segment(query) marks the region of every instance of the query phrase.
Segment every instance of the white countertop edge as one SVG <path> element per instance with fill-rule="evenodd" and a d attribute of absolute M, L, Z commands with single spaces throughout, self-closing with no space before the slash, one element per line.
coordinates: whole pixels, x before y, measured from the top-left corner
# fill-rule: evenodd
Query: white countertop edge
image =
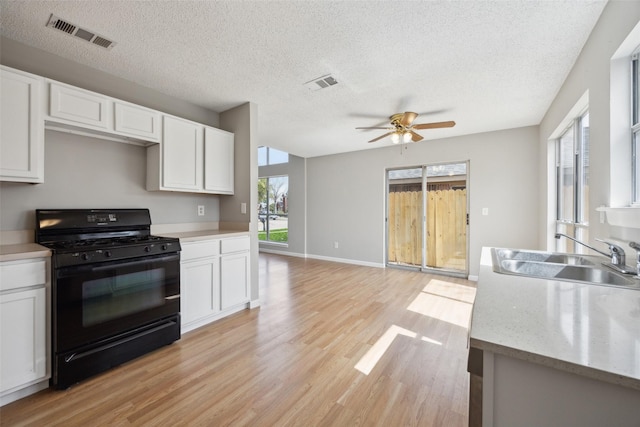
<path fill-rule="evenodd" d="M 506 356 L 571 373 L 601 381 L 634 389 L 640 391 L 640 380 L 612 372 L 605 371 L 588 366 L 577 364 L 549 356 L 538 354 L 472 338 L 470 340 L 470 347 Z"/>
<path fill-rule="evenodd" d="M 37 258 L 51 257 L 51 251 L 45 247 L 35 243 L 25 243 L 23 244 L 18 244 L 0 245 L 0 262 L 21 260 Z"/>

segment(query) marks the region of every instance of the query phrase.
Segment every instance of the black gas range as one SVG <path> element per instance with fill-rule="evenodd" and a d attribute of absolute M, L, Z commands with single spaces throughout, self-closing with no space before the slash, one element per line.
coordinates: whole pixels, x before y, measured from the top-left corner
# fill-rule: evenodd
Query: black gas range
<path fill-rule="evenodd" d="M 178 239 L 150 235 L 151 218 L 148 209 L 79 209 L 47 210 L 36 210 L 36 242 L 52 249 L 52 385 L 58 388 L 67 388 L 72 384 L 170 343 L 180 338 L 180 244 Z"/>

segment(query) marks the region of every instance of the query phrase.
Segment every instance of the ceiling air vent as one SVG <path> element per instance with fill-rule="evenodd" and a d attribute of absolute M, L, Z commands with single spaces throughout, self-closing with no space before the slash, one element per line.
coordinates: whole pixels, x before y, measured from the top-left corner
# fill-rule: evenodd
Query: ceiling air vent
<path fill-rule="evenodd" d="M 338 82 L 332 75 L 326 75 L 319 78 L 317 78 L 305 83 L 304 86 L 310 90 L 315 91 L 329 87 L 337 84 Z"/>
<path fill-rule="evenodd" d="M 90 30 L 81 28 L 74 24 L 64 20 L 52 14 L 47 24 L 48 27 L 61 31 L 65 33 L 106 49 L 111 50 L 116 44 L 116 43 Z"/>

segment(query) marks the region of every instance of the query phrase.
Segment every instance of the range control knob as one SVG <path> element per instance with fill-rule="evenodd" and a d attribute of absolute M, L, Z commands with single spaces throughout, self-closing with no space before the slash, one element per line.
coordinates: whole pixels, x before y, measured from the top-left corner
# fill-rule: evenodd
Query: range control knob
<path fill-rule="evenodd" d="M 112 254 L 111 252 L 107 250 L 107 252 L 106 250 L 104 254 L 105 256 L 105 257 L 109 258 L 113 255 Z"/>
<path fill-rule="evenodd" d="M 145 246 L 144 249 L 145 252 L 150 252 L 151 250 L 152 249 L 148 246 Z"/>
<path fill-rule="evenodd" d="M 83 253 L 81 256 L 81 259 L 85 261 L 89 260 L 89 255 L 87 253 Z"/>
<path fill-rule="evenodd" d="M 161 246 L 162 250 L 167 250 L 167 246 L 168 245 L 164 244 Z"/>

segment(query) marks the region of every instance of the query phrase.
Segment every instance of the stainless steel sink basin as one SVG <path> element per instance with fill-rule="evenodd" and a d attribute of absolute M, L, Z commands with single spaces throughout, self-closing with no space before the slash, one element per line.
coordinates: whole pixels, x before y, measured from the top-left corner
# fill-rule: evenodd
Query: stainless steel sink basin
<path fill-rule="evenodd" d="M 498 273 L 540 278 L 628 288 L 640 289 L 640 280 L 617 273 L 602 265 L 602 261 L 606 261 L 606 259 L 598 257 L 537 251 L 505 249 L 493 248 L 492 253 L 494 271 Z"/>
<path fill-rule="evenodd" d="M 584 256 L 573 254 L 556 253 L 548 252 L 523 250 L 505 249 L 494 249 L 499 259 L 507 259 L 529 261 L 533 261 L 573 265 L 594 265 L 597 263 Z"/>

